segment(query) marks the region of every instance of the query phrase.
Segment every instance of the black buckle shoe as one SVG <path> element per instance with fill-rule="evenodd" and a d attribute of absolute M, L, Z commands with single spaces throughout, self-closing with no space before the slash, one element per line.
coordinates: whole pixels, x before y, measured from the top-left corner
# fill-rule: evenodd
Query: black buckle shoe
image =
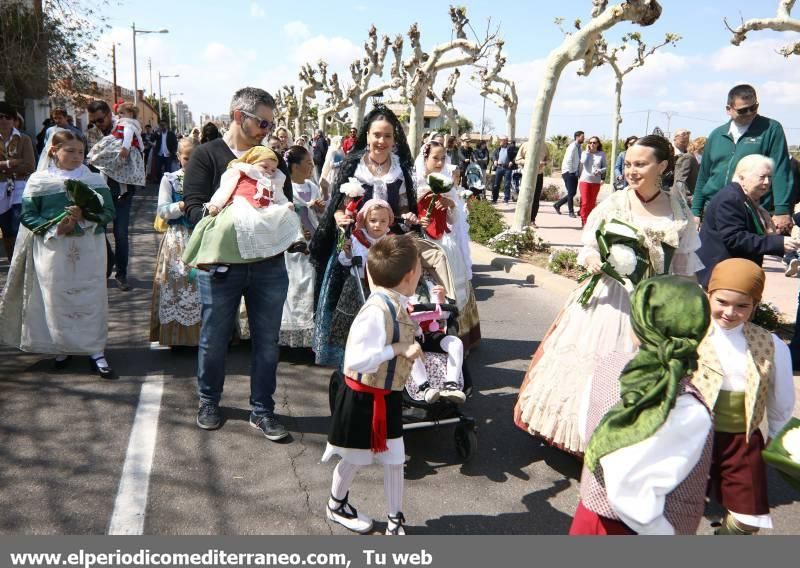
<path fill-rule="evenodd" d="M 406 521 L 402 512 L 400 512 L 394 517 L 390 515 L 388 516 L 389 522 L 386 530 L 385 535 L 402 536 L 406 534 L 403 527 Z"/>
<path fill-rule="evenodd" d="M 72 359 L 72 355 L 68 355 L 63 359 L 55 359 L 53 365 L 55 370 L 63 370 L 68 366 Z"/>
<path fill-rule="evenodd" d="M 331 495 L 330 499 L 336 503 L 336 507 L 327 506 L 326 514 L 328 519 L 342 525 L 352 531 L 362 534 L 370 532 L 373 526 L 373 520 L 364 514 L 359 514 L 357 510 L 353 506 L 348 503 L 349 491 L 342 500 L 338 499 Z"/>
<path fill-rule="evenodd" d="M 102 379 L 109 380 L 113 380 L 118 378 L 108 364 L 102 366 L 97 364 L 99 359 L 104 359 L 104 357 L 100 357 L 96 359 L 90 357 L 90 367 L 91 371 L 97 373 Z"/>

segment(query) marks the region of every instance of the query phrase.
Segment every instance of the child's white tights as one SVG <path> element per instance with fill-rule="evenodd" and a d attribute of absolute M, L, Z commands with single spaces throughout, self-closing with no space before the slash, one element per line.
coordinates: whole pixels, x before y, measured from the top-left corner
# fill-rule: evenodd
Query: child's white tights
<path fill-rule="evenodd" d="M 403 464 L 384 465 L 384 490 L 387 507 L 387 511 L 390 516 L 396 516 L 402 510 L 403 488 L 404 481 L 403 474 Z M 342 459 L 334 470 L 331 491 L 332 496 L 339 500 L 344 499 L 351 487 L 357 472 L 362 466 L 350 463 Z M 329 505 L 334 508 L 337 504 L 333 500 L 329 500 Z"/>
<path fill-rule="evenodd" d="M 441 342 L 441 347 L 447 356 L 446 377 L 445 382 L 458 382 L 463 362 L 463 357 L 464 351 L 463 344 L 460 339 L 454 336 L 445 336 Z M 413 362 L 411 374 L 414 383 L 418 387 L 428 381 L 427 375 L 424 363 L 420 357 Z"/>

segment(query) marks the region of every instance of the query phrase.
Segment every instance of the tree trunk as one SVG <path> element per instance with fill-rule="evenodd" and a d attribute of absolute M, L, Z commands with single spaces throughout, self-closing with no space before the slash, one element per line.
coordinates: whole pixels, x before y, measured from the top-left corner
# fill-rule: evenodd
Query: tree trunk
<path fill-rule="evenodd" d="M 294 120 L 294 124 L 293 126 L 294 130 L 293 134 L 295 138 L 298 136 L 301 131 L 302 118 L 298 113 L 298 115 Z"/>
<path fill-rule="evenodd" d="M 353 106 L 355 114 L 353 121 L 353 126 L 360 131 L 366 112 L 367 98 L 362 97 Z"/>
<path fill-rule="evenodd" d="M 510 140 L 514 140 L 516 136 L 516 106 L 510 106 L 505 109 L 506 111 L 506 126 L 507 134 Z"/>
<path fill-rule="evenodd" d="M 330 112 L 324 112 L 320 111 L 318 115 L 318 130 L 320 130 L 327 135 L 328 120 L 327 120 L 330 115 L 334 113 Z"/>
<path fill-rule="evenodd" d="M 529 147 L 528 154 L 529 158 L 525 162 L 518 200 L 511 229 L 520 231 L 529 224 L 539 163 L 539 158 L 542 154 L 544 149 L 548 119 L 560 76 L 564 69 L 571 60 L 567 49 L 561 48 L 551 54 L 548 60 L 534 108 L 529 134 Z"/>
<path fill-rule="evenodd" d="M 609 163 L 609 167 L 613 169 L 614 167 L 617 154 L 617 146 L 619 138 L 619 131 L 622 120 L 621 113 L 621 105 L 622 107 L 621 97 L 623 77 L 617 73 L 616 77 L 615 88 L 615 111 L 613 121 L 611 154 Z M 617 178 L 615 173 L 612 177 L 612 182 Z"/>
<path fill-rule="evenodd" d="M 416 155 L 421 145 L 421 137 L 424 125 L 425 96 L 421 94 L 416 102 L 409 105 L 410 117 L 410 124 L 407 139 L 412 155 Z"/>

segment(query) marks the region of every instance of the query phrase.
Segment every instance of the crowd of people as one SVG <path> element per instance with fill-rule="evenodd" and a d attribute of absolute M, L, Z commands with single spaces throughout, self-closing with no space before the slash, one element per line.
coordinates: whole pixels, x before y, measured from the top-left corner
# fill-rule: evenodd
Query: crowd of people
<path fill-rule="evenodd" d="M 772 526 L 767 495 L 766 465 L 761 455 L 766 445 L 758 425 L 767 417 L 768 440 L 775 438 L 791 419 L 796 399 L 792 370 L 800 365 L 797 335 L 791 349 L 778 337 L 751 322 L 767 282 L 762 266 L 764 255 L 784 256 L 788 272 L 797 270 L 797 231 L 789 235 L 793 220 L 789 214 L 798 202 L 790 156 L 781 124 L 758 114 L 756 92 L 750 85 L 738 85 L 729 91 L 726 108 L 731 120 L 704 138 L 690 142 L 690 131 L 679 129 L 671 142 L 659 134 L 628 138 L 614 169 L 613 192 L 597 205 L 595 201 L 607 167 L 599 139 L 592 137 L 583 151 L 584 133 L 578 130 L 564 155 L 561 174 L 568 194 L 554 205 L 557 213 L 566 203 L 573 218 L 572 197 L 581 189 L 582 245 L 577 261 L 591 275 L 570 296 L 535 353 L 521 386 L 512 418 L 520 428 L 543 441 L 582 458 L 581 499 L 570 534 L 695 534 L 703 515 L 707 487 L 726 511 L 716 534 L 751 534 Z"/>
<path fill-rule="evenodd" d="M 0 199 L 0 221 L 10 268 L 0 307 L 1 342 L 25 351 L 54 355 L 56 368 L 66 368 L 74 356 L 88 355 L 92 370 L 107 380 L 116 376 L 104 354 L 109 330 L 106 281 L 114 269 L 118 289 L 127 290 L 130 203 L 149 179 L 159 181 L 154 230 L 162 233 L 153 280 L 149 338 L 164 347 L 197 347 L 198 428 L 220 429 L 227 347 L 235 336 L 251 339 L 250 425 L 274 442 L 290 435 L 274 413 L 280 346 L 313 350 L 316 364 L 336 369 L 340 380 L 332 396 L 332 421 L 322 462 L 338 455 L 325 516 L 357 533 L 370 532 L 374 521 L 349 503 L 356 472 L 373 462 L 383 466 L 389 535 L 403 534 L 403 391 L 425 403 L 466 401 L 462 363 L 482 337 L 472 278 L 465 172 L 474 164 L 483 172 L 493 163 L 492 202 L 512 200 L 512 177 L 530 158 L 528 147 L 501 136 L 495 149 L 431 132 L 418 149 L 409 147 L 402 124 L 390 109 L 378 104 L 347 136 L 298 135 L 275 125 L 275 100 L 263 89 L 245 87 L 231 97 L 231 125 L 222 134 L 209 124 L 180 139 L 164 125 L 141 128 L 134 105 L 92 101 L 86 108 L 93 126 L 87 135 L 70 126 L 62 109 L 54 109 L 35 172 L 33 142 L 18 131 L 12 107 L 0 102 L 0 175 L 7 187 Z M 567 195 L 553 205 L 575 217 L 573 198 L 579 191 L 583 246 L 577 259 L 590 276 L 572 293 L 536 351 L 520 388 L 512 419 L 523 430 L 584 460 L 580 500 L 570 534 L 695 534 L 701 519 L 708 478 L 726 511 L 719 534 L 751 534 L 771 525 L 760 422 L 768 418 L 768 440 L 780 434 L 795 405 L 790 349 L 779 338 L 750 322 L 764 289 L 763 255 L 786 255 L 787 266 L 800 267 L 790 213 L 797 200 L 786 142 L 780 124 L 760 115 L 754 88 L 739 84 L 728 94 L 729 123 L 690 143 L 690 132 L 678 129 L 671 142 L 659 134 L 628 138 L 616 163 L 609 164 L 598 137 L 576 132 L 564 155 L 561 169 Z M 548 155 L 539 156 L 531 222 L 535 225 Z M 598 203 L 598 195 L 610 167 L 615 192 Z M 114 249 L 105 238 L 107 224 L 113 224 Z"/>

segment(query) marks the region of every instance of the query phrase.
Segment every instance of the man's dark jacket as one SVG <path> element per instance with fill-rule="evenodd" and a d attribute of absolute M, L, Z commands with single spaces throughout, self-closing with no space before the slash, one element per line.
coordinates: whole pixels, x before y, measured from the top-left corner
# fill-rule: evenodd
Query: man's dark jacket
<path fill-rule="evenodd" d="M 170 157 L 175 158 L 177 155 L 178 140 L 174 132 L 168 130 L 166 138 L 167 147 Z M 153 149 L 156 156 L 161 155 L 162 131 L 158 131 L 153 134 Z"/>

